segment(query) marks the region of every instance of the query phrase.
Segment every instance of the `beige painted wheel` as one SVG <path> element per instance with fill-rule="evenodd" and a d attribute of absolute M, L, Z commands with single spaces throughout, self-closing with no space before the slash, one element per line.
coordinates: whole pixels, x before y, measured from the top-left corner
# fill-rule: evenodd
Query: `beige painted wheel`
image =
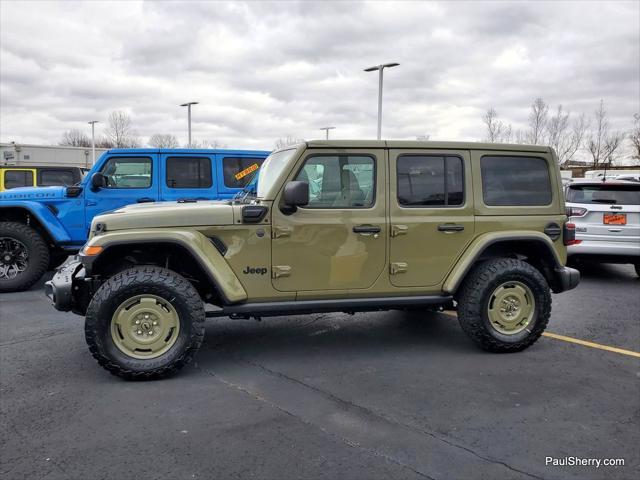
<path fill-rule="evenodd" d="M 487 308 L 488 317 L 491 325 L 498 332 L 505 335 L 513 335 L 521 332 L 527 328 L 533 320 L 536 308 L 533 294 L 529 287 L 523 283 L 516 281 L 508 281 L 498 286 L 490 296 Z"/>
<path fill-rule="evenodd" d="M 179 335 L 180 325 L 180 319 L 174 307 L 167 301 L 155 295 L 137 295 L 126 300 L 115 310 L 111 322 L 111 336 L 118 349 L 128 356 L 137 359 L 151 359 L 159 357 L 170 349 L 175 343 Z"/>

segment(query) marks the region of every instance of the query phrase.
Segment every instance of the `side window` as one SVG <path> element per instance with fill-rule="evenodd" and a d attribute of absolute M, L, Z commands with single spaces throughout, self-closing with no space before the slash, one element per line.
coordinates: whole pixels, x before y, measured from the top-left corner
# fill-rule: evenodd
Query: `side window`
<path fill-rule="evenodd" d="M 211 159 L 207 157 L 169 157 L 166 161 L 166 183 L 169 188 L 210 188 L 212 185 L 212 174 Z"/>
<path fill-rule="evenodd" d="M 33 172 L 25 170 L 6 170 L 5 172 L 4 183 L 5 189 L 9 189 L 28 186 L 33 186 Z"/>
<path fill-rule="evenodd" d="M 459 206 L 464 203 L 464 193 L 463 189 L 464 179 L 462 157 L 452 156 L 400 155 L 397 160 L 397 189 L 398 201 L 401 206 L 412 207 L 424 207 Z"/>
<path fill-rule="evenodd" d="M 105 164 L 101 172 L 106 177 L 106 188 L 147 188 L 151 186 L 152 159 L 147 157 L 112 157 Z"/>
<path fill-rule="evenodd" d="M 306 208 L 363 208 L 371 207 L 375 200 L 375 165 L 373 157 L 353 155 L 323 155 L 309 157 L 298 174 L 296 180 L 309 182 L 310 200 Z"/>
<path fill-rule="evenodd" d="M 69 186 L 74 184 L 74 179 L 73 172 L 68 170 L 42 170 L 38 172 L 39 178 L 38 186 Z"/>
<path fill-rule="evenodd" d="M 543 158 L 535 157 L 503 156 L 482 156 L 481 161 L 481 172 L 484 204 L 491 206 L 541 206 L 550 204 L 552 200 L 552 192 L 547 163 Z"/>
<path fill-rule="evenodd" d="M 247 185 L 254 175 L 251 175 L 261 166 L 264 161 L 263 158 L 229 157 L 224 157 L 222 161 L 223 165 L 223 175 L 224 185 L 229 188 L 242 188 Z"/>

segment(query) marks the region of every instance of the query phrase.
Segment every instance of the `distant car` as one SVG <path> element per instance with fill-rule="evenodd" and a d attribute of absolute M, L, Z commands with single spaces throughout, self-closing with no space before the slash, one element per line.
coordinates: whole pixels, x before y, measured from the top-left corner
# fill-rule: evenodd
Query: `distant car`
<path fill-rule="evenodd" d="M 48 186 L 69 186 L 74 185 L 80 182 L 88 170 L 84 168 L 71 166 L 0 166 L 0 191 L 3 191 L 21 187 Z"/>
<path fill-rule="evenodd" d="M 609 263 L 632 263 L 635 267 L 636 272 L 640 277 L 640 183 L 631 181 L 590 179 L 576 181 L 566 187 L 566 204 L 569 221 L 576 225 L 576 239 L 577 243 L 568 247 L 568 256 L 573 260 L 583 258 Z"/>
<path fill-rule="evenodd" d="M 636 174 L 622 174 L 615 177 L 616 180 L 624 180 L 629 181 L 640 182 L 640 173 Z"/>

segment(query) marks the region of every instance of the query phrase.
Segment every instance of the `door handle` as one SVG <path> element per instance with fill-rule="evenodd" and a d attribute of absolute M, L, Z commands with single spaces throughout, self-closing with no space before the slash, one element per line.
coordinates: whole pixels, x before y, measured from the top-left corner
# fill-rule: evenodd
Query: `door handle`
<path fill-rule="evenodd" d="M 143 197 L 137 199 L 137 203 L 147 203 L 154 202 L 154 199 L 150 197 Z"/>
<path fill-rule="evenodd" d="M 97 201 L 93 201 L 87 200 L 85 203 L 86 206 L 93 206 L 97 205 L 98 202 Z"/>
<path fill-rule="evenodd" d="M 379 226 L 363 225 L 359 225 L 361 226 L 354 226 L 353 229 L 353 233 L 368 234 L 375 234 L 380 233 L 381 229 Z"/>
<path fill-rule="evenodd" d="M 464 226 L 463 225 L 451 224 L 439 224 L 437 228 L 438 231 L 448 233 L 459 232 L 464 230 Z"/>

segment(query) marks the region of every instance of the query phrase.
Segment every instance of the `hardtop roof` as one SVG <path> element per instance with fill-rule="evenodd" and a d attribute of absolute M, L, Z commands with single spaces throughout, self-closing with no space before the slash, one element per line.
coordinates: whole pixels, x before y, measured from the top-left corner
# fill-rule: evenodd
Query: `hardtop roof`
<path fill-rule="evenodd" d="M 497 143 L 475 142 L 424 141 L 412 140 L 312 140 L 305 142 L 307 147 L 320 148 L 389 148 L 430 149 L 471 150 L 521 151 L 534 152 L 543 152 L 547 153 L 551 150 L 550 146 Z M 282 149 L 295 147 L 291 146 Z"/>

